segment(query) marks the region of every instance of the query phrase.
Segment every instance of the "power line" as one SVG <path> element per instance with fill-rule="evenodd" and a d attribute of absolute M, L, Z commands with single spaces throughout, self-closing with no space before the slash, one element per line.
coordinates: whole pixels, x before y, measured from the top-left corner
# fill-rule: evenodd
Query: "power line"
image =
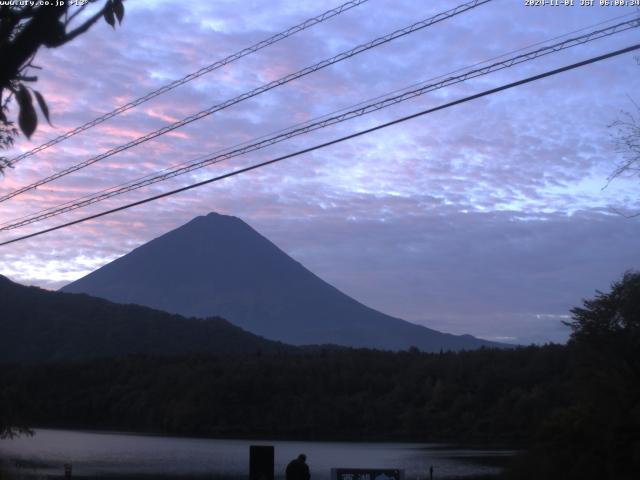
<path fill-rule="evenodd" d="M 71 226 L 157 200 L 244 173 L 291 158 L 339 143 L 422 116 L 509 89 L 591 64 L 640 49 L 640 43 L 625 48 L 546 72 L 494 88 L 435 107 L 425 110 L 342 137 L 247 167 L 167 192 L 92 215 L 60 225 L 26 235 L 0 243 L 3 246 Z"/>
<path fill-rule="evenodd" d="M 315 72 L 396 39 L 410 34 L 485 4 L 494 0 L 474 0 L 461 5 L 388 34 L 322 61 L 276 80 L 236 97 L 189 116 L 181 120 L 96 156 L 65 169 L 36 182 L 0 197 L 0 203 L 8 200 L 20 194 L 87 167 L 97 162 L 186 125 L 199 120 L 219 111 L 314 72 Z"/>
<path fill-rule="evenodd" d="M 499 62 L 479 69 L 473 70 L 437 83 L 425 85 L 419 88 L 369 104 L 358 104 L 364 106 L 332 117 L 324 116 L 322 120 L 307 122 L 299 127 L 282 130 L 280 135 L 260 137 L 266 139 L 255 143 L 245 142 L 242 148 L 231 147 L 212 157 L 213 154 L 199 157 L 205 159 L 191 163 L 185 163 L 173 169 L 167 169 L 156 175 L 148 175 L 136 181 L 128 182 L 122 186 L 115 187 L 54 207 L 1 224 L 0 230 L 9 230 L 68 212 L 134 190 L 216 163 L 281 142 L 287 139 L 363 115 L 441 88 L 507 68 L 542 56 L 618 33 L 639 26 L 639 20 L 635 19 L 577 37 Z"/>
<path fill-rule="evenodd" d="M 109 112 L 67 132 L 45 143 L 10 160 L 9 164 L 11 165 L 61 142 L 150 100 L 193 80 L 280 41 L 327 20 L 364 3 L 369 0 L 351 0 L 318 16 L 310 18 L 301 23 L 226 57 L 161 87 L 147 94 L 121 106 Z"/>
<path fill-rule="evenodd" d="M 268 133 L 256 138 L 242 142 L 230 147 L 213 152 L 219 153 L 231 150 L 286 131 L 309 124 L 369 103 L 417 87 L 433 81 L 446 78 L 456 73 L 486 64 L 535 47 L 547 44 L 553 41 L 568 37 L 572 35 L 622 19 L 636 16 L 635 12 L 615 16 L 600 22 L 582 27 L 578 29 L 501 54 L 465 67 L 459 68 L 400 89 L 395 90 L 325 114 L 303 122 Z M 207 158 L 212 154 L 205 154 L 190 160 L 181 162 L 172 166 L 114 186 L 70 200 L 54 206 L 1 223 L 0 230 L 11 223 L 15 222 L 75 204 L 82 200 L 94 197 L 98 195 L 119 189 L 158 175 L 163 172 L 168 172 L 181 166 L 190 164 Z"/>
<path fill-rule="evenodd" d="M 439 82 L 427 84 L 398 94 L 389 96 L 368 104 L 359 104 L 355 109 L 344 111 L 337 115 L 324 117 L 320 120 L 305 123 L 301 126 L 286 129 L 270 137 L 265 137 L 254 143 L 247 142 L 241 147 L 227 149 L 207 155 L 204 159 L 166 170 L 154 176 L 148 175 L 136 181 L 128 182 L 125 186 L 115 187 L 30 215 L 0 224 L 0 230 L 9 230 L 17 228 L 59 215 L 153 184 L 238 156 L 270 146 L 288 139 L 374 112 L 436 90 L 495 72 L 566 49 L 616 34 L 640 26 L 640 19 L 636 18 L 606 28 L 597 30 L 497 62 L 477 69 L 473 69 L 460 75 L 448 77 Z"/>

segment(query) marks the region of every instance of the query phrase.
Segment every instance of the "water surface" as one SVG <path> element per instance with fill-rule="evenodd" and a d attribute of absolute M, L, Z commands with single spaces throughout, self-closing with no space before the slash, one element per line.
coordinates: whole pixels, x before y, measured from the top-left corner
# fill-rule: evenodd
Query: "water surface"
<path fill-rule="evenodd" d="M 512 455 L 513 451 L 465 449 L 439 444 L 398 443 L 320 442 L 227 440 L 167 437 L 120 433 L 88 432 L 38 429 L 33 437 L 22 437 L 11 440 L 0 440 L 0 456 L 23 476 L 61 476 L 65 462 L 73 464 L 73 477 L 117 477 L 121 478 L 168 477 L 247 478 L 250 445 L 275 445 L 275 472 L 278 479 L 284 478 L 285 465 L 300 453 L 307 454 L 313 480 L 330 480 L 330 468 L 404 468 L 407 480 L 428 478 L 429 467 L 433 465 L 436 478 L 471 476 L 497 473 L 499 468 L 477 461 L 482 458 L 497 459 Z"/>

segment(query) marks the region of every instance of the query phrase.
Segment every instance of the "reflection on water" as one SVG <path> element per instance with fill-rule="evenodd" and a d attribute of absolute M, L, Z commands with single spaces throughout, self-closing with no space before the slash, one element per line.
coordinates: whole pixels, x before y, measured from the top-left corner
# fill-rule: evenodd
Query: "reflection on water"
<path fill-rule="evenodd" d="M 137 435 L 133 434 L 85 432 L 37 429 L 35 436 L 0 441 L 0 456 L 28 476 L 62 475 L 64 463 L 73 463 L 73 477 L 182 477 L 232 478 L 248 476 L 249 445 L 271 444 L 275 446 L 275 462 L 276 478 L 283 479 L 286 464 L 300 453 L 306 453 L 314 480 L 329 480 L 331 467 L 404 468 L 407 480 L 428 477 L 429 466 L 433 465 L 436 478 L 491 474 L 499 472 L 497 467 L 477 462 L 478 458 L 510 456 L 513 451 L 497 450 L 468 450 L 436 444 L 267 441 L 200 439 Z"/>

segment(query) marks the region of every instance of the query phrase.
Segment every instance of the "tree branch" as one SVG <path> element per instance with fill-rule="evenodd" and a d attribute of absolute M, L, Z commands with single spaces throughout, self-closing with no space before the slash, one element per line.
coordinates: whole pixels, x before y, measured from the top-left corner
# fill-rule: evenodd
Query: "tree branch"
<path fill-rule="evenodd" d="M 79 35 L 86 32 L 94 24 L 103 16 L 106 9 L 109 3 L 105 1 L 105 5 L 95 14 L 91 18 L 87 19 L 84 23 L 75 29 L 70 32 L 66 33 L 64 40 L 62 43 L 66 43 L 72 40 Z"/>
<path fill-rule="evenodd" d="M 84 4 L 77 9 L 72 15 L 68 17 L 65 23 L 65 25 L 69 25 L 73 20 L 76 17 L 88 6 L 88 2 L 87 4 Z"/>
<path fill-rule="evenodd" d="M 56 36 L 63 32 L 59 31 L 60 26 L 64 31 L 64 26 L 60 24 L 59 19 L 65 12 L 67 6 L 47 6 L 45 10 L 37 9 L 32 20 L 27 22 L 11 42 L 4 44 L 0 49 L 0 87 L 7 87 L 10 82 L 18 73 L 22 67 L 42 45 L 50 45 L 55 44 Z"/>

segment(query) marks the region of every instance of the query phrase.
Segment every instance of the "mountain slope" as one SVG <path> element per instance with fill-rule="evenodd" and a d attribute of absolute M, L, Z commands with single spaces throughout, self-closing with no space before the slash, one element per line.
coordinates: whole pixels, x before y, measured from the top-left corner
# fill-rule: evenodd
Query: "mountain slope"
<path fill-rule="evenodd" d="M 194 219 L 185 225 L 155 239 L 63 288 L 67 292 L 87 293 L 121 303 L 134 303 L 188 316 L 204 317 L 218 315 L 258 335 L 298 345 L 325 343 L 396 350 L 415 346 L 426 351 L 470 349 L 492 344 L 467 335 L 459 336 L 445 334 L 386 315 L 361 304 L 320 279 L 238 218 L 211 213 Z"/>
<path fill-rule="evenodd" d="M 47 291 L 39 288 L 19 285 L 0 275 L 0 362 L 25 362 L 75 359 L 112 356 L 139 353 L 168 355 L 191 353 L 231 354 L 238 353 L 273 352 L 292 348 L 276 342 L 269 341 L 247 332 L 220 318 L 190 319 L 145 307 L 117 304 L 90 296 Z"/>

